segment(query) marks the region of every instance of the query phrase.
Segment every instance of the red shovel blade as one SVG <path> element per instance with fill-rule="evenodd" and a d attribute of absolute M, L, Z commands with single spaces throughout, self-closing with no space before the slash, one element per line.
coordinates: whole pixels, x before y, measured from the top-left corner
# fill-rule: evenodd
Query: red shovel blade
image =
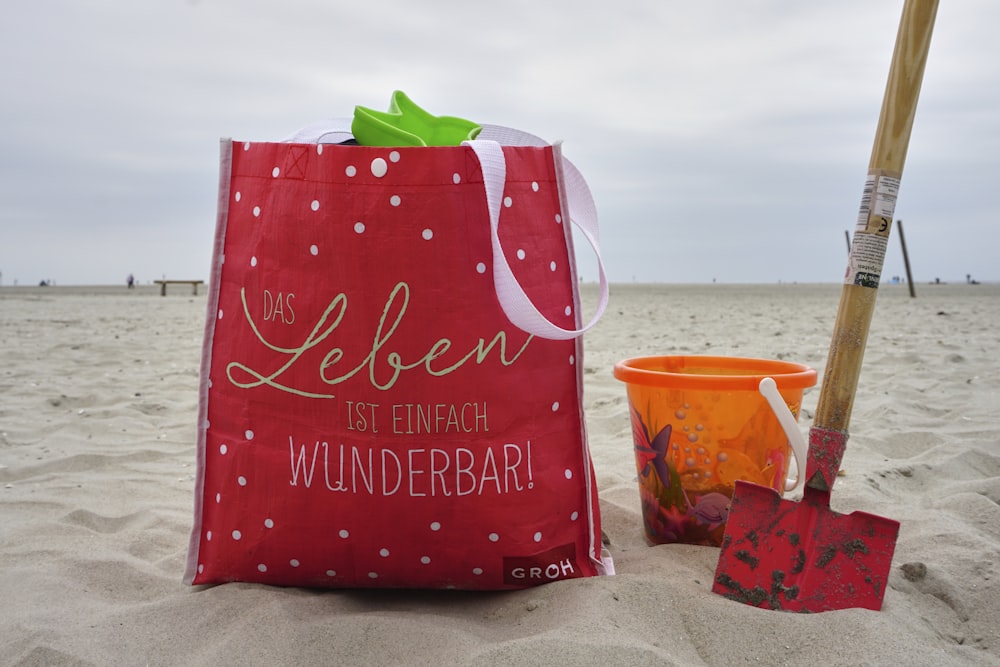
<path fill-rule="evenodd" d="M 845 515 L 829 509 L 829 493 L 807 487 L 802 502 L 783 500 L 773 489 L 737 481 L 713 587 L 714 592 L 749 605 L 776 610 L 803 612 L 817 612 L 855 607 L 880 610 L 899 528 L 897 521 L 862 512 Z"/>

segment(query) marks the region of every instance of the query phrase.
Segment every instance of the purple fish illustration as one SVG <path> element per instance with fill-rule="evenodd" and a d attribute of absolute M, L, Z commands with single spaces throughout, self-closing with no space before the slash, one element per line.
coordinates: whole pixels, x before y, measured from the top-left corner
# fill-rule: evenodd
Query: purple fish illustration
<path fill-rule="evenodd" d="M 664 488 L 669 489 L 671 485 L 671 478 L 669 466 L 666 460 L 667 453 L 672 430 L 672 426 L 668 424 L 650 441 L 648 431 L 637 410 L 633 406 L 632 413 L 632 422 L 634 434 L 635 449 L 637 453 L 645 459 L 641 472 L 642 476 L 648 476 L 650 464 L 656 472 Z"/>
<path fill-rule="evenodd" d="M 728 517 L 730 501 L 730 498 L 720 493 L 712 492 L 700 497 L 695 504 L 689 511 L 689 514 L 695 517 L 699 522 L 711 525 L 713 528 L 718 525 L 725 523 Z"/>

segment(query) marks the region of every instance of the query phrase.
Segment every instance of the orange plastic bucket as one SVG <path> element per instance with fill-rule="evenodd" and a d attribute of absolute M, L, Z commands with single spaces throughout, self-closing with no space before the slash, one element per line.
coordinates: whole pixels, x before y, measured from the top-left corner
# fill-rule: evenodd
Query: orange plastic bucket
<path fill-rule="evenodd" d="M 791 456 L 789 441 L 779 421 L 759 389 L 762 378 L 773 377 L 782 398 L 797 420 L 804 389 L 816 385 L 817 371 L 805 365 L 784 361 L 748 358 L 704 356 L 654 356 L 623 360 L 614 366 L 614 377 L 626 383 L 645 531 L 650 542 L 720 545 L 736 480 L 744 480 L 773 488 L 783 494 Z"/>

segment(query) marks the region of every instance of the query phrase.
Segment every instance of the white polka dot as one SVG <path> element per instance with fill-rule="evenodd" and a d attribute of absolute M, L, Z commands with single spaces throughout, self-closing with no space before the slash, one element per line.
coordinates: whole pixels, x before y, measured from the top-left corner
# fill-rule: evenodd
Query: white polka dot
<path fill-rule="evenodd" d="M 520 260 L 524 260 L 526 256 L 526 253 L 524 249 L 518 249 L 516 254 L 518 259 Z"/>
<path fill-rule="evenodd" d="M 370 167 L 371 172 L 375 177 L 380 178 L 384 177 L 387 174 L 388 166 L 384 158 L 379 157 L 372 160 Z"/>
<path fill-rule="evenodd" d="M 225 455 L 227 453 L 228 449 L 227 445 L 225 444 L 221 444 L 219 448 L 219 451 L 221 455 Z"/>
<path fill-rule="evenodd" d="M 565 307 L 564 312 L 566 316 L 570 316 L 572 312 L 572 307 L 570 306 L 566 306 L 566 309 Z"/>
<path fill-rule="evenodd" d="M 389 155 L 389 160 L 394 163 L 398 163 L 400 159 L 400 153 L 397 151 L 391 151 Z"/>
<path fill-rule="evenodd" d="M 549 267 L 552 272 L 556 271 L 557 267 L 557 265 L 555 261 L 551 261 Z"/>
<path fill-rule="evenodd" d="M 257 568 L 259 572 L 263 573 L 267 572 L 267 567 L 265 564 L 261 563 L 262 564 L 258 564 Z"/>
<path fill-rule="evenodd" d="M 236 530 L 232 531 L 232 538 L 235 540 L 239 540 L 243 537 L 242 536 L 241 532 L 239 530 Z"/>
<path fill-rule="evenodd" d="M 569 480 L 573 478 L 573 472 L 569 469 L 568 468 L 564 470 L 564 475 L 567 480 Z"/>
<path fill-rule="evenodd" d="M 504 198 L 503 203 L 504 207 L 509 208 L 512 206 L 512 197 L 508 196 Z"/>
<path fill-rule="evenodd" d="M 575 355 L 570 355 L 569 360 L 569 364 L 571 365 L 575 365 Z"/>
<path fill-rule="evenodd" d="M 252 213 L 254 217 L 259 217 L 261 213 L 261 209 L 259 206 L 255 206 L 253 209 Z"/>
<path fill-rule="evenodd" d="M 371 579 L 377 579 L 379 575 L 375 572 L 369 572 L 367 576 Z"/>
<path fill-rule="evenodd" d="M 345 170 L 345 174 L 349 177 L 353 177 L 356 175 L 357 171 L 356 167 L 352 165 L 348 165 Z"/>
<path fill-rule="evenodd" d="M 266 518 L 263 523 L 266 528 L 273 528 L 274 524 L 273 520 L 270 518 Z"/>
<path fill-rule="evenodd" d="M 217 493 L 215 499 L 217 504 L 221 502 L 221 493 Z"/>
<path fill-rule="evenodd" d="M 442 528 L 440 522 L 435 521 L 430 524 L 430 529 L 433 531 L 438 531 Z"/>
<path fill-rule="evenodd" d="M 300 562 L 296 559 L 290 559 L 289 563 L 291 567 L 296 567 L 296 568 L 300 566 Z"/>
<path fill-rule="evenodd" d="M 198 570 L 199 574 L 203 573 L 204 569 L 204 565 L 203 564 L 199 564 L 198 566 Z"/>
<path fill-rule="evenodd" d="M 541 541 L 542 539 L 542 533 L 540 532 L 536 532 L 533 537 L 533 539 L 536 543 Z"/>
<path fill-rule="evenodd" d="M 336 571 L 334 570 L 327 570 L 326 573 L 327 576 L 332 577 L 336 576 Z"/>
<path fill-rule="evenodd" d="M 237 191 L 235 194 L 235 201 L 238 202 L 241 200 L 241 192 Z"/>
<path fill-rule="evenodd" d="M 491 542 L 498 542 L 500 538 L 498 534 L 496 533 L 490 533 L 488 537 Z"/>
<path fill-rule="evenodd" d="M 272 173 L 272 177 L 277 178 L 280 174 L 280 170 L 277 166 L 273 168 Z"/>
<path fill-rule="evenodd" d="M 561 214 L 557 214 L 556 213 L 555 220 L 558 224 L 561 224 L 562 222 L 562 218 Z"/>
<path fill-rule="evenodd" d="M 379 550 L 379 555 L 384 558 L 388 557 L 390 555 L 390 551 L 385 548 L 383 548 Z"/>
<path fill-rule="evenodd" d="M 244 151 L 249 151 L 251 144 L 250 142 L 245 142 L 243 146 Z"/>
<path fill-rule="evenodd" d="M 250 262 L 251 267 L 256 267 L 258 262 L 256 256 L 252 256 Z"/>
<path fill-rule="evenodd" d="M 313 200 L 310 206 L 312 211 L 318 211 L 320 207 L 320 202 L 317 200 Z"/>
<path fill-rule="evenodd" d="M 472 573 L 477 576 L 482 574 L 483 573 L 483 569 L 478 567 L 474 568 L 473 567 Z"/>
<path fill-rule="evenodd" d="M 479 262 L 476 266 L 476 271 L 481 274 L 485 273 L 487 268 L 485 263 L 481 262 Z"/>
<path fill-rule="evenodd" d="M 579 517 L 579 512 L 575 511 L 573 512 L 572 512 L 570 517 L 572 521 L 577 521 Z"/>
<path fill-rule="evenodd" d="M 551 407 L 552 411 L 554 412 L 558 411 L 558 410 L 560 406 L 559 402 L 554 402 Z"/>
<path fill-rule="evenodd" d="M 433 231 L 430 229 L 424 229 L 421 234 L 423 239 L 426 240 L 431 240 L 433 237 Z"/>
<path fill-rule="evenodd" d="M 323 151 L 323 144 L 317 144 L 317 153 L 318 155 L 322 155 Z"/>
<path fill-rule="evenodd" d="M 339 531 L 338 535 L 343 539 L 345 539 L 349 537 L 349 531 L 345 529 L 343 529 Z"/>
<path fill-rule="evenodd" d="M 212 531 L 207 531 L 206 535 L 206 539 L 207 541 L 211 541 L 213 536 Z"/>
<path fill-rule="evenodd" d="M 364 223 L 360 222 L 356 222 L 354 226 L 354 230 L 357 234 L 361 234 L 365 231 L 365 227 Z"/>
<path fill-rule="evenodd" d="M 420 562 L 425 565 L 430 563 L 431 561 L 430 557 L 426 556 L 422 556 L 420 559 Z"/>
<path fill-rule="evenodd" d="M 536 182 L 532 182 L 531 187 L 534 192 L 538 192 L 539 190 L 539 184 Z"/>
<path fill-rule="evenodd" d="M 397 195 L 392 195 L 390 198 L 390 203 L 393 207 L 397 207 L 399 206 L 401 202 L 401 198 Z"/>
<path fill-rule="evenodd" d="M 459 184 L 461 181 L 461 177 L 459 173 L 454 173 L 452 179 L 454 184 Z"/>
<path fill-rule="evenodd" d="M 318 255 L 319 249 L 318 251 L 318 246 L 314 245 L 311 245 L 309 250 L 311 255 L 316 256 Z"/>
<path fill-rule="evenodd" d="M 254 437 L 254 432 L 251 430 L 246 430 L 244 435 L 247 440 L 252 440 Z"/>
<path fill-rule="evenodd" d="M 238 484 L 242 487 L 245 487 L 247 484 L 247 479 L 243 476 L 239 476 L 237 479 Z"/>

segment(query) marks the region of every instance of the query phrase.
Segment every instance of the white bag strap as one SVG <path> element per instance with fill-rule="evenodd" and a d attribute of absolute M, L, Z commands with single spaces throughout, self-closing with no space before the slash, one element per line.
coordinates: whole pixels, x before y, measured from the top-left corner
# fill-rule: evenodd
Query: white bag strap
<path fill-rule="evenodd" d="M 578 329 L 565 329 L 554 324 L 541 313 L 527 295 L 513 273 L 501 246 L 498 232 L 502 198 L 506 179 L 506 164 L 501 145 L 518 146 L 548 146 L 547 142 L 533 135 L 509 128 L 498 126 L 484 125 L 482 131 L 475 141 L 463 142 L 474 150 L 480 162 L 483 174 L 491 228 L 494 285 L 500 304 L 510 321 L 524 331 L 547 339 L 564 340 L 576 338 L 597 323 L 607 307 L 609 295 L 608 283 L 600 252 L 596 208 L 587 184 L 575 166 L 565 158 L 561 159 L 570 220 L 582 233 L 594 251 L 598 265 L 600 284 L 599 301 L 590 322 Z M 557 150 L 557 160 L 561 157 Z"/>

